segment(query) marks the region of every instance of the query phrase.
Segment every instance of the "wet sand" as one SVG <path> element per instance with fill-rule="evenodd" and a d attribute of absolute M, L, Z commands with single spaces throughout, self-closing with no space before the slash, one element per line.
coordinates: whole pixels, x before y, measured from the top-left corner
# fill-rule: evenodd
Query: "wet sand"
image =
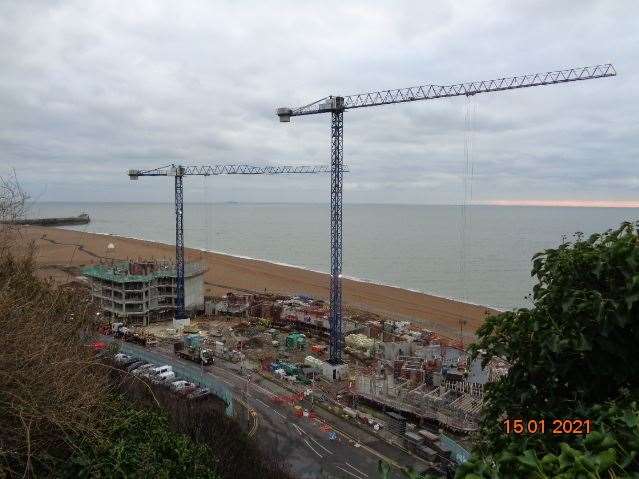
<path fill-rule="evenodd" d="M 175 252 L 174 246 L 133 239 L 53 228 L 28 226 L 21 229 L 20 249 L 33 241 L 37 247 L 36 261 L 41 275 L 62 282 L 72 279 L 74 269 L 99 262 L 101 258 L 126 259 L 150 258 L 163 259 L 173 259 Z M 496 312 L 489 308 L 398 288 L 347 279 L 343 279 L 343 295 L 344 305 L 383 315 L 391 319 L 409 320 L 445 335 L 459 337 L 461 321 L 463 325 L 464 336 L 468 338 L 482 323 L 486 315 Z M 329 289 L 329 278 L 327 274 L 261 261 L 187 249 L 186 254 L 187 260 L 201 261 L 207 264 L 208 270 L 205 275 L 206 294 L 220 295 L 232 289 L 289 294 L 305 294 L 319 298 L 328 299 Z M 113 243 L 115 249 L 107 250 L 108 243 Z"/>

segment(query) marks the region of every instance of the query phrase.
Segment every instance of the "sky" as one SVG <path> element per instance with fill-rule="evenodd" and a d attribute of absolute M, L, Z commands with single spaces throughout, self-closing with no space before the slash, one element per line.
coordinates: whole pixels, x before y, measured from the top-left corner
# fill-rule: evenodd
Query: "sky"
<path fill-rule="evenodd" d="M 38 201 L 106 201 L 169 202 L 173 195 L 169 178 L 144 178 L 132 183 L 126 175 L 127 169 L 147 169 L 170 164 L 232 164 L 279 165 L 328 164 L 330 147 L 330 115 L 296 117 L 289 123 L 279 123 L 274 110 L 281 106 L 299 106 L 324 97 L 427 84 L 448 84 L 613 62 L 617 77 L 537 88 L 346 111 L 344 120 L 345 202 L 364 203 L 458 204 L 462 202 L 510 204 L 636 205 L 639 198 L 639 70 L 637 53 L 639 49 L 639 2 L 618 0 L 378 2 L 222 1 L 4 1 L 0 3 L 0 176 L 14 173 L 31 196 Z M 186 178 L 186 201 L 329 202 L 329 176 L 307 176 Z"/>

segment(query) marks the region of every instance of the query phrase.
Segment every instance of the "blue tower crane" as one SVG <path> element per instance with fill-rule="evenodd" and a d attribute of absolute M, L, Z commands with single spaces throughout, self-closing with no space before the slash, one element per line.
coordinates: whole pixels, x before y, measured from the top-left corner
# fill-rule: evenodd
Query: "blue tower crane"
<path fill-rule="evenodd" d="M 443 86 L 439 85 L 428 85 L 388 90 L 375 91 L 347 96 L 329 96 L 303 106 L 294 108 L 288 107 L 279 108 L 275 111 L 281 122 L 290 122 L 290 117 L 327 113 L 331 113 L 331 182 L 330 205 L 330 249 L 331 261 L 330 274 L 330 323 L 329 362 L 334 365 L 342 364 L 342 287 L 341 282 L 342 260 L 342 196 L 343 152 L 343 115 L 345 110 L 391 104 L 460 96 L 470 96 L 478 94 L 557 84 L 615 76 L 616 72 L 612 64 L 599 65 L 502 78 L 493 80 L 469 82 Z"/>
<path fill-rule="evenodd" d="M 185 166 L 172 164 L 149 170 L 142 170 L 132 169 L 128 171 L 129 180 L 137 180 L 141 177 L 163 176 L 168 177 L 173 176 L 175 184 L 175 215 L 176 229 L 175 233 L 176 261 L 176 299 L 175 320 L 182 321 L 188 319 L 185 303 L 184 285 L 185 281 L 184 238 L 184 211 L 183 188 L 183 177 L 188 176 L 246 175 L 310 174 L 323 173 L 331 171 L 330 166 L 268 166 L 234 165 L 192 166 Z"/>

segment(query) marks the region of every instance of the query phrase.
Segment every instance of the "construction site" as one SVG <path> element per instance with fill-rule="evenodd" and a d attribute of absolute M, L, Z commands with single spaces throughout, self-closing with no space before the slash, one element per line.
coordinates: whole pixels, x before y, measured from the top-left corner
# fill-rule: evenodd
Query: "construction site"
<path fill-rule="evenodd" d="M 406 321 L 398 321 L 360 310 L 344 308 L 341 342 L 344 354 L 342 364 L 330 363 L 330 307 L 325 301 L 301 295 L 289 297 L 279 295 L 228 291 L 223 297 L 204 296 L 201 281 L 202 267 L 196 263 L 187 263 L 185 290 L 189 324 L 176 325 L 173 320 L 174 308 L 174 267 L 171 263 L 148 261 L 132 261 L 84 268 L 84 274 L 89 279 L 94 300 L 104 318 L 106 332 L 114 332 L 124 339 L 147 346 L 174 352 L 181 357 L 205 364 L 209 357 L 240 367 L 243 372 L 264 375 L 303 396 L 311 395 L 317 402 L 375 431 L 401 437 L 405 447 L 434 449 L 418 432 L 443 430 L 462 442 L 464 437 L 477 429 L 485 385 L 506 373 L 508 365 L 493 361 L 483 369 L 480 358 L 471 361 L 460 339 L 450 338 Z"/>
<path fill-rule="evenodd" d="M 390 441 L 429 460 L 447 453 L 459 462 L 465 461 L 464 437 L 478 429 L 485 387 L 508 372 L 508 363 L 494 359 L 484 366 L 481 357 L 472 359 L 465 349 L 463 329 L 465 318 L 459 318 L 460 334 L 456 339 L 407 320 L 402 321 L 345 306 L 342 301 L 343 227 L 343 174 L 348 172 L 343 156 L 343 135 L 344 113 L 351 109 L 504 91 L 616 76 L 613 66 L 608 64 L 444 86 L 434 85 L 371 92 L 348 96 L 328 96 L 297 108 L 283 107 L 275 110 L 280 122 L 289 123 L 293 117 L 328 113 L 331 119 L 330 166 L 264 166 L 238 165 L 186 166 L 173 164 L 149 170 L 128 170 L 131 181 L 146 177 L 173 177 L 175 205 L 175 261 L 167 265 L 143 261 L 93 266 L 85 270 L 94 299 L 109 322 L 105 329 L 142 344 L 174 352 L 184 359 L 209 364 L 213 357 L 229 364 L 240 364 L 240 374 L 260 374 L 292 392 L 280 401 L 293 404 L 310 396 L 312 404 L 333 410 L 338 416 L 351 419 L 379 434 L 394 436 Z M 327 301 L 302 294 L 287 296 L 233 289 L 220 297 L 204 296 L 201 266 L 185 261 L 184 230 L 184 177 L 192 176 L 309 174 L 330 173 L 330 278 Z M 465 152 L 467 169 L 464 186 L 464 207 L 469 203 L 470 152 L 471 140 L 467 135 Z M 465 264 L 467 214 L 463 207 L 461 264 Z M 456 442 L 443 434 L 443 430 L 455 437 Z M 298 405 L 297 413 L 306 414 Z"/>

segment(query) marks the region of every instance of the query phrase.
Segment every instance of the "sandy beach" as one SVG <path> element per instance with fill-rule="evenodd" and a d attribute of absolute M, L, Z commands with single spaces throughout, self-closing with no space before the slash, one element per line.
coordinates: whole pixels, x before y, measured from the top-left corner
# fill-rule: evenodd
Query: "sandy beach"
<path fill-rule="evenodd" d="M 37 248 L 37 264 L 41 275 L 62 282 L 71 280 L 78 267 L 94 264 L 107 256 L 114 259 L 163 258 L 169 259 L 174 258 L 174 246 L 127 238 L 44 227 L 23 227 L 19 249 L 34 241 Z M 344 279 L 343 288 L 344 305 L 383 315 L 393 319 L 410 320 L 443 334 L 459 337 L 460 321 L 464 322 L 464 336 L 471 335 L 482 323 L 487 314 L 496 312 L 484 306 L 468 304 L 449 299 L 393 287 L 348 279 Z M 219 295 L 231 290 L 246 290 L 284 294 L 305 294 L 327 300 L 329 291 L 329 275 L 322 273 L 261 261 L 190 249 L 186 249 L 187 260 L 204 262 L 209 267 L 205 277 L 206 294 Z M 106 246 L 111 242 L 116 247 L 109 252 Z"/>

